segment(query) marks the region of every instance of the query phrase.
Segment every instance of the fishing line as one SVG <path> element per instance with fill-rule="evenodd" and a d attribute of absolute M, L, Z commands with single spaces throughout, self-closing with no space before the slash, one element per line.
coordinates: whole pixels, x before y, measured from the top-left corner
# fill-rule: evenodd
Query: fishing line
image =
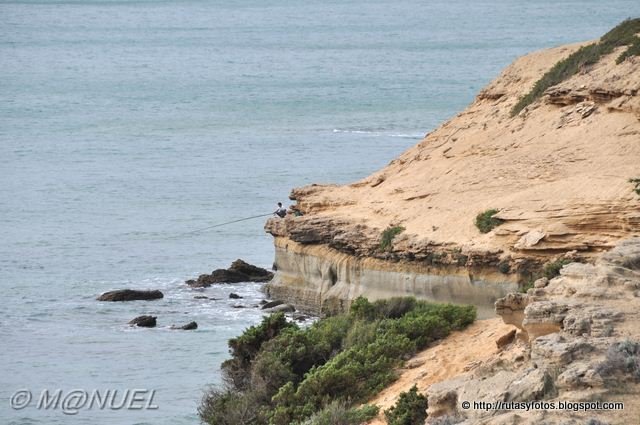
<path fill-rule="evenodd" d="M 266 217 L 271 215 L 274 213 L 267 213 L 269 214 L 264 214 L 247 217 L 235 220 L 217 224 L 202 228 L 182 233 L 166 238 L 171 239 L 187 235 L 199 233 L 204 231 L 223 226 L 231 224 L 249 220 L 257 218 Z"/>

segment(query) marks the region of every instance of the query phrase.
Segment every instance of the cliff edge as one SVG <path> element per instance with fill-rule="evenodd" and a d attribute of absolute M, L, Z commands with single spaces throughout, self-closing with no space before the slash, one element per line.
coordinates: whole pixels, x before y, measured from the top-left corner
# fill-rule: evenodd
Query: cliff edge
<path fill-rule="evenodd" d="M 546 89 L 540 97 L 515 114 L 514 107 L 555 66 L 589 44 L 581 43 L 536 52 L 519 58 L 481 91 L 469 107 L 427 135 L 422 141 L 370 177 L 348 185 L 311 185 L 293 190 L 290 196 L 301 215 L 269 220 L 264 228 L 276 238 L 276 278 L 271 286 L 276 293 L 310 290 L 314 292 L 298 298 L 305 305 L 322 304 L 331 290 L 335 298 L 346 300 L 368 292 L 355 286 L 332 289 L 339 282 L 354 283 L 354 273 L 418 270 L 409 274 L 457 277 L 470 283 L 458 292 L 467 292 L 481 284 L 493 291 L 492 300 L 532 280 L 545 263 L 562 257 L 588 262 L 623 238 L 640 235 L 640 198 L 629 179 L 640 178 L 640 56 L 630 56 L 618 61 L 626 46 L 612 48 L 594 63 L 582 64 L 574 75 Z M 398 296 L 410 292 L 421 285 L 405 274 L 395 284 Z M 494 225 L 480 231 L 475 221 L 482 212 Z M 434 279 L 427 282 L 426 298 L 433 296 Z M 303 282 L 317 281 L 317 289 L 302 288 Z M 327 260 L 327 264 L 309 264 L 309 258 Z M 341 277 L 339 267 L 346 264 Z M 444 301 L 457 295 L 448 294 Z"/>

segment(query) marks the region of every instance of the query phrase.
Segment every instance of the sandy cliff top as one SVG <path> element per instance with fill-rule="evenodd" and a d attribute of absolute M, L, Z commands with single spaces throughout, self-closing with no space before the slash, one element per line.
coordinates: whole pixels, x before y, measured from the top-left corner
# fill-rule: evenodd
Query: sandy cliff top
<path fill-rule="evenodd" d="M 640 177 L 640 57 L 631 57 L 616 65 L 622 47 L 560 84 L 549 88 L 543 97 L 512 118 L 511 109 L 545 72 L 585 44 L 574 44 L 533 53 L 518 59 L 480 93 L 468 108 L 439 127 L 380 171 L 358 182 L 343 186 L 314 185 L 294 190 L 291 195 L 305 215 L 287 220 L 286 224 L 266 225 L 273 235 L 296 238 L 314 228 L 316 234 L 304 243 L 324 243 L 350 233 L 349 251 L 358 252 L 358 245 L 378 246 L 381 231 L 390 226 L 400 225 L 406 229 L 394 242 L 394 250 L 410 250 L 418 246 L 457 246 L 469 251 L 490 251 L 515 257 L 544 256 L 574 250 L 590 253 L 610 248 L 621 238 L 640 234 L 640 199 L 628 179 Z M 485 235 L 473 225 L 476 215 L 488 209 L 497 209 L 505 223 Z M 323 231 L 332 234 L 318 236 Z"/>

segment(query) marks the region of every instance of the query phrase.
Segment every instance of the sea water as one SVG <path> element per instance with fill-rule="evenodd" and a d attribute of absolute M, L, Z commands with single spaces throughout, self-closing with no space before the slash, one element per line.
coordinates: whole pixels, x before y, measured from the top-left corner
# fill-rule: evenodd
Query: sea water
<path fill-rule="evenodd" d="M 192 0 L 106 0 L 30 1 L 0 1 L 0 424 L 196 424 L 198 402 L 208 384 L 220 384 L 219 364 L 228 356 L 226 341 L 262 318 L 255 305 L 262 297 L 259 284 L 223 285 L 197 291 L 184 286 L 184 280 L 229 264 L 237 257 L 269 268 L 274 252 L 261 218 L 194 233 L 187 232 L 249 216 L 271 213 L 293 187 L 314 183 L 354 182 L 381 167 L 470 102 L 478 90 L 516 57 L 532 50 L 596 38 L 624 18 L 640 15 L 638 0 L 524 1 L 502 0 L 471 1 L 403 0 L 398 1 Z M 20 411 L 10 407 L 10 396 L 20 389 L 29 389 L 36 400 L 42 391 L 154 389 L 156 410 L 83 410 L 67 416 L 61 408 L 37 409 L 33 403 Z M 121 288 L 160 288 L 166 297 L 152 302 L 102 303 L 94 300 L 101 292 Z M 157 329 L 130 328 L 126 322 L 140 314 L 158 315 Z M 172 331 L 168 327 L 198 321 L 198 331 Z M 239 293 L 244 299 L 228 300 L 229 292 Z M 213 297 L 218 301 L 194 299 L 198 295 Z"/>

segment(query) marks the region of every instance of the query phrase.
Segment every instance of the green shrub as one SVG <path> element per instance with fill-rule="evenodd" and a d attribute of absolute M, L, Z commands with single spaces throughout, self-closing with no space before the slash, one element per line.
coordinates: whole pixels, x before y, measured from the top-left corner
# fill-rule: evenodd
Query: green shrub
<path fill-rule="evenodd" d="M 573 261 L 566 259 L 560 259 L 546 264 L 543 269 L 543 276 L 550 280 L 560 275 L 560 270 L 566 265 Z"/>
<path fill-rule="evenodd" d="M 377 336 L 380 323 L 380 320 L 367 321 L 365 320 L 354 320 L 353 324 L 346 336 L 343 344 L 343 348 L 346 349 L 356 346 L 360 346 L 368 344 L 375 340 Z"/>
<path fill-rule="evenodd" d="M 256 356 L 265 342 L 275 337 L 281 332 L 286 329 L 297 329 L 297 325 L 287 322 L 283 313 L 277 313 L 264 318 L 260 325 L 249 327 L 241 336 L 229 340 L 228 344 L 232 358 L 226 361 L 222 365 L 222 370 L 225 380 L 236 389 L 241 390 L 247 388 L 250 379 L 250 364 Z"/>
<path fill-rule="evenodd" d="M 616 63 L 621 63 L 626 57 L 640 54 L 640 39 L 636 36 L 640 31 L 640 17 L 624 21 L 601 37 L 599 42 L 582 47 L 572 54 L 557 63 L 537 81 L 531 91 L 519 100 L 512 110 L 510 115 L 515 116 L 526 107 L 542 96 L 547 89 L 564 81 L 576 74 L 585 66 L 597 63 L 601 57 L 610 53 L 617 47 L 624 46 L 630 46 L 617 58 Z"/>
<path fill-rule="evenodd" d="M 245 365 L 237 386 L 226 392 L 212 391 L 203 401 L 199 411 L 203 421 L 212 424 L 225 424 L 228 418 L 236 418 L 239 423 L 282 425 L 305 423 L 334 423 L 331 418 L 342 417 L 357 424 L 363 409 L 350 409 L 354 404 L 363 402 L 382 389 L 396 378 L 396 369 L 404 360 L 429 343 L 473 322 L 475 315 L 475 307 L 427 303 L 408 297 L 370 302 L 364 298 L 354 300 L 349 313 L 322 319 L 305 329 L 286 324 L 280 317 L 272 316 L 264 319 L 262 324 L 247 329 L 244 334 L 230 342 L 232 357 L 222 367 Z M 233 405 L 254 415 L 238 417 Z"/>
<path fill-rule="evenodd" d="M 391 249 L 394 238 L 405 230 L 405 228 L 401 226 L 396 226 L 392 227 L 390 226 L 382 232 L 381 237 L 379 248 L 382 251 L 388 251 Z"/>
<path fill-rule="evenodd" d="M 369 421 L 376 417 L 379 411 L 378 407 L 374 405 L 367 405 L 358 409 L 349 407 L 347 403 L 339 401 L 334 401 L 323 408 L 323 409 L 312 415 L 309 419 L 302 423 L 302 425 L 359 425 Z"/>
<path fill-rule="evenodd" d="M 640 178 L 633 178 L 635 179 L 631 179 L 628 181 L 634 185 L 634 189 L 633 189 L 636 194 L 640 195 Z"/>
<path fill-rule="evenodd" d="M 223 391 L 214 389 L 210 389 L 203 397 L 202 401 L 198 409 L 198 415 L 203 422 L 213 425 L 246 425 L 253 424 L 258 418 L 258 413 L 255 409 L 255 403 L 251 398 L 251 394 L 231 391 Z"/>
<path fill-rule="evenodd" d="M 392 407 L 385 411 L 385 416 L 389 425 L 423 425 L 427 417 L 427 410 L 428 406 L 426 397 L 418 392 L 417 388 L 415 385 L 407 392 L 402 392 L 399 397 L 397 403 Z"/>
<path fill-rule="evenodd" d="M 531 279 L 525 283 L 519 288 L 519 292 L 526 294 L 530 288 L 531 289 L 534 288 L 534 281 L 535 280 Z"/>
<path fill-rule="evenodd" d="M 509 274 L 511 270 L 511 268 L 510 264 L 508 260 L 502 260 L 498 265 L 498 269 L 500 273 L 505 274 Z"/>
<path fill-rule="evenodd" d="M 487 233 L 504 222 L 503 220 L 493 216 L 500 211 L 496 209 L 489 209 L 477 215 L 475 221 L 475 226 L 479 229 L 481 233 Z"/>

